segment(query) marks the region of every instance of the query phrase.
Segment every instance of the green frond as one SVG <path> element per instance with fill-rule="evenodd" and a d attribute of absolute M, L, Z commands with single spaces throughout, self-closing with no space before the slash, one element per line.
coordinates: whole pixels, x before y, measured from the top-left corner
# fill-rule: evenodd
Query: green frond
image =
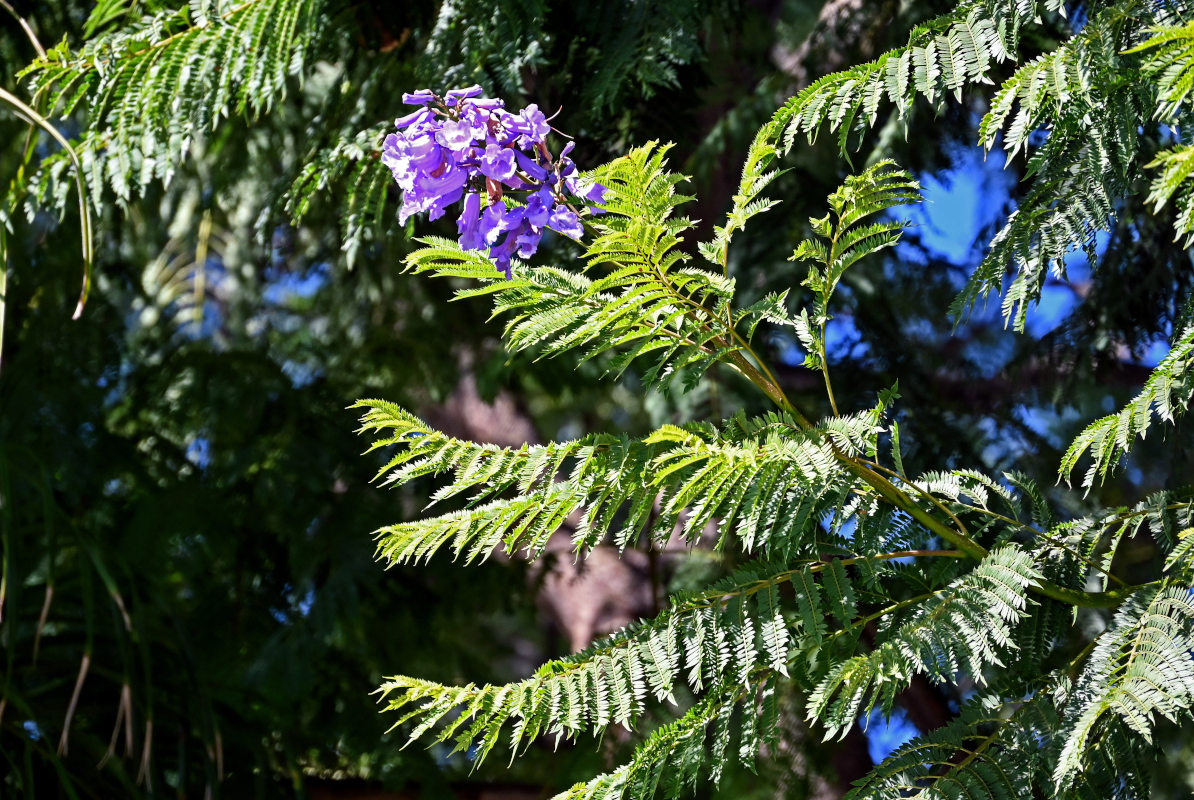
<path fill-rule="evenodd" d="M 341 219 L 342 248 L 345 252 L 348 266 L 352 267 L 362 246 L 378 235 L 380 226 L 387 221 L 385 212 L 389 202 L 393 177 L 379 159 L 380 143 L 386 131 L 380 127 L 362 131 L 319 152 L 306 164 L 285 195 L 284 206 L 292 222 L 299 224 L 307 215 L 316 199 L 338 184 L 343 188 Z"/>
<path fill-rule="evenodd" d="M 790 323 L 806 354 L 805 365 L 812 369 L 825 369 L 824 326 L 831 319 L 829 308 L 834 293 L 845 271 L 859 260 L 878 251 L 896 245 L 909 222 L 886 220 L 863 225 L 863 220 L 897 207 L 921 202 L 919 185 L 908 172 L 898 168 L 892 161 L 884 160 L 869 167 L 859 174 L 848 176 L 843 184 L 827 198 L 831 212 L 822 218 L 810 218 L 810 224 L 816 238 L 801 240 L 788 260 L 812 262 L 803 284 L 815 293 L 812 312 L 804 308 Z"/>
<path fill-rule="evenodd" d="M 401 713 L 394 725 L 414 725 L 409 739 L 427 738 L 429 742 L 455 741 L 458 748 L 468 748 L 480 737 L 482 758 L 502 737 L 503 730 L 515 755 L 542 734 L 573 739 L 584 732 L 598 735 L 611 723 L 632 727 L 649 697 L 675 705 L 675 689 L 686 684 L 693 693 L 704 693 L 705 698 L 736 697 L 770 674 L 786 675 L 793 635 L 790 628 L 801 629 L 777 588 L 792 579 L 793 571 L 766 562 L 751 564 L 699 594 L 677 597 L 669 608 L 652 620 L 626 628 L 571 656 L 544 664 L 534 676 L 516 684 L 451 687 L 408 677 L 391 677 L 379 690 L 387 710 Z M 826 576 L 832 571 L 828 566 L 816 565 Z M 460 727 L 465 717 L 473 722 L 469 728 Z"/>
<path fill-rule="evenodd" d="M 988 476 L 973 470 L 957 470 L 949 472 L 930 472 L 920 476 L 914 484 L 925 491 L 937 496 L 946 498 L 964 507 L 974 507 L 986 510 L 1002 508 L 1014 518 L 1019 519 L 1022 513 L 1021 502 L 1018 496 L 1007 487 L 995 481 Z"/>
<path fill-rule="evenodd" d="M 1024 330 L 1028 306 L 1037 302 L 1048 274 L 1064 276 L 1068 256 L 1082 250 L 1092 264 L 1098 264 L 1095 235 L 1111 228 L 1119 200 L 1127 194 L 1139 173 L 1139 128 L 1151 113 L 1156 88 L 1133 67 L 1131 46 L 1144 36 L 1147 28 L 1169 17 L 1163 7 L 1141 1 L 1100 8 L 1075 35 L 1055 49 L 1020 67 L 997 91 L 979 128 L 979 141 L 990 151 L 1000 138 L 1009 160 L 1021 151 L 1030 154 L 1027 171 L 1032 180 L 1029 191 L 991 243 L 989 251 L 951 306 L 951 313 L 960 318 L 988 293 L 1003 294 L 1002 313 L 1018 332 Z M 1015 277 L 1005 292 L 1005 276 L 1011 271 Z"/>
<path fill-rule="evenodd" d="M 720 267 L 724 272 L 726 268 L 728 248 L 735 232 L 744 229 L 749 219 L 778 205 L 779 201 L 758 199 L 759 194 L 774 180 L 787 170 L 768 170 L 777 153 L 774 123 L 768 123 L 759 129 L 749 148 L 742 172 L 738 191 L 733 197 L 733 206 L 727 217 L 725 225 L 715 227 L 713 241 L 698 243 L 698 249 L 709 262 Z"/>
<path fill-rule="evenodd" d="M 433 430 L 400 407 L 381 401 L 362 401 L 354 406 L 368 409 L 359 429 L 379 435 L 370 450 L 395 445 L 401 447 L 378 474 L 388 485 L 398 485 L 422 476 L 451 474 L 452 480 L 433 494 L 433 504 L 472 491 L 467 508 L 436 517 L 384 527 L 377 532 L 379 556 L 394 564 L 430 558 L 437 550 L 450 544 L 457 558 L 463 554 L 467 561 L 486 557 L 499 547 L 511 554 L 524 547 L 530 556 L 539 555 L 549 538 L 575 510 L 586 510 L 576 533 L 577 546 L 596 544 L 606 535 L 620 507 L 629 507 L 615 538 L 622 547 L 647 526 L 654 537 L 667 536 L 676 519 L 664 514 L 648 526 L 649 503 L 640 502 L 641 496 L 655 497 L 648 489 L 648 472 L 655 450 L 647 443 L 614 436 L 592 436 L 568 443 L 505 448 L 462 441 Z M 493 499 L 509 490 L 516 492 L 513 498 Z M 568 479 L 556 480 L 564 468 L 571 470 Z"/>
<path fill-rule="evenodd" d="M 734 310 L 734 328 L 740 328 L 745 327 L 745 338 L 749 341 L 753 340 L 754 335 L 760 323 L 765 322 L 782 327 L 795 327 L 795 322 L 787 308 L 787 302 L 788 290 L 778 293 L 770 293 L 749 306 Z"/>
<path fill-rule="evenodd" d="M 1194 528 L 1187 528 L 1178 533 L 1177 545 L 1166 557 L 1164 568 L 1166 572 L 1172 572 L 1189 577 L 1190 572 L 1194 565 Z"/>
<path fill-rule="evenodd" d="M 1180 490 L 1163 490 L 1149 495 L 1130 509 L 1117 509 L 1117 520 L 1122 521 L 1125 536 L 1135 536 L 1143 530 L 1157 542 L 1162 551 L 1170 551 L 1176 547 L 1179 537 L 1179 532 L 1194 525 L 1194 503 L 1191 499 L 1190 487 Z"/>
<path fill-rule="evenodd" d="M 553 800 L 621 800 L 626 788 L 627 774 L 630 768 L 628 764 L 610 773 L 602 774 L 584 783 L 578 783 L 569 789 L 554 796 Z"/>
<path fill-rule="evenodd" d="M 897 694 L 917 672 L 939 682 L 950 681 L 963 670 L 981 684 L 986 666 L 1003 664 L 999 656 L 1014 648 L 1011 626 L 1027 615 L 1027 588 L 1041 576 L 1028 555 L 1012 545 L 993 550 L 979 566 L 918 606 L 905 624 L 883 633 L 873 650 L 835 665 L 809 697 L 807 719 L 826 726 L 826 739 L 847 732 L 857 716 L 878 706 L 888 714 Z"/>
<path fill-rule="evenodd" d="M 1176 206 L 1176 216 L 1174 222 L 1175 234 L 1174 241 L 1181 239 L 1184 247 L 1189 247 L 1194 241 L 1194 185 L 1189 181 L 1194 173 L 1194 146 L 1179 146 L 1159 153 L 1145 168 L 1161 170 L 1152 181 L 1146 202 L 1152 204 L 1154 213 L 1158 213 L 1173 199 Z"/>
<path fill-rule="evenodd" d="M 230 114 L 261 115 L 285 97 L 292 80 L 303 76 L 322 37 L 323 3 L 319 0 L 251 0 L 208 13 L 188 7 L 159 13 L 87 41 L 75 52 L 64 42 L 22 72 L 35 96 L 44 99 L 47 115 L 68 115 L 85 103 L 88 109 L 87 126 L 77 145 L 87 155 L 96 191 L 106 184 L 123 204 L 153 181 L 168 183 L 195 140 L 208 135 Z"/>
<path fill-rule="evenodd" d="M 1194 21 L 1186 24 L 1152 28 L 1149 32 L 1154 35 L 1127 52 L 1132 53 L 1144 53 L 1148 55 L 1142 68 L 1157 81 L 1158 92 L 1156 118 L 1165 121 L 1175 120 L 1194 89 Z"/>
<path fill-rule="evenodd" d="M 1057 523 L 1043 529 L 1035 549 L 1039 559 L 1056 573 L 1049 578 L 1071 586 L 1085 586 L 1092 582 L 1107 588 L 1115 560 L 1122 544 L 1146 535 L 1154 540 L 1163 552 L 1173 550 L 1177 543 L 1180 531 L 1194 523 L 1194 507 L 1187 494 L 1170 491 L 1162 491 L 1149 496 L 1132 507 L 1107 508 L 1090 515 Z"/>
<path fill-rule="evenodd" d="M 665 541 L 677 527 L 686 541 L 696 542 L 712 522 L 720 530 L 719 548 L 730 544 L 744 551 L 795 556 L 815 553 L 819 519 L 840 505 L 857 480 L 840 466 L 839 453 L 858 454 L 872 447 L 879 430 L 869 413 L 826 420 L 825 427 L 806 431 L 789 426 L 784 436 L 774 428 L 782 422 L 756 428 L 753 436 L 734 437 L 736 426 L 724 433 L 698 426 L 664 426 L 642 440 L 600 434 L 567 443 L 509 448 L 466 442 L 438 433 L 398 406 L 370 399 L 353 406 L 366 409 L 361 430 L 377 436 L 373 449 L 398 445 L 399 449 L 378 473 L 387 485 L 398 485 L 422 476 L 452 476 L 432 497 L 433 503 L 470 493 L 467 507 L 440 516 L 388 526 L 377 531 L 379 556 L 394 564 L 428 558 L 447 545 L 467 561 L 487 557 L 494 549 L 538 555 L 550 537 L 573 512 L 583 512 L 573 536 L 577 551 L 597 546 L 607 535 L 621 548 L 645 532 L 655 541 Z"/>
<path fill-rule="evenodd" d="M 955 11 L 914 29 L 907 46 L 887 52 L 874 61 L 821 78 L 787 102 L 773 117 L 777 135 L 782 132 L 782 152 L 786 153 L 802 133 L 813 143 L 822 125 L 839 132 L 838 143 L 843 155 L 855 126 L 873 127 L 878 120 L 881 102 L 888 101 L 902 115 L 919 96 L 936 105 L 948 94 L 960 101 L 967 85 L 992 83 L 989 74 L 993 64 L 1013 58 L 1021 30 L 1039 19 L 1041 11 L 1062 11 L 1063 0 L 972 0 L 959 3 Z"/>
<path fill-rule="evenodd" d="M 1042 530 L 1048 530 L 1054 527 L 1055 523 L 1054 515 L 1040 485 L 1026 474 L 1016 471 L 1004 474 L 1010 484 L 1020 491 L 1026 500 L 1031 513 L 1031 518 L 1033 525 Z"/>
<path fill-rule="evenodd" d="M 903 221 L 882 221 L 864 225 L 859 224 L 865 219 L 899 206 L 918 203 L 922 200 L 918 184 L 909 173 L 899 168 L 891 161 L 880 161 L 858 174 L 847 177 L 843 185 L 828 197 L 833 217 L 809 220 L 819 240 L 805 240 L 798 245 L 790 260 L 811 260 L 816 262 L 804 284 L 823 295 L 822 305 L 826 305 L 846 269 L 863 257 L 895 244 L 908 223 Z"/>
<path fill-rule="evenodd" d="M 1151 373 L 1142 391 L 1117 413 L 1099 419 L 1084 429 L 1069 446 L 1061 461 L 1058 473 L 1068 480 L 1079 460 L 1089 451 L 1093 461 L 1083 477 L 1082 486 L 1090 488 L 1097 479 L 1101 481 L 1130 451 L 1137 437 L 1143 438 L 1152 424 L 1154 416 L 1165 422 L 1172 422 L 1185 410 L 1194 394 L 1194 327 L 1189 327 L 1176 337 L 1169 352 Z"/>
<path fill-rule="evenodd" d="M 962 797 L 978 800 L 1007 800 L 1034 796 L 1035 776 L 1046 764 L 1047 744 L 1059 721 L 1048 694 L 1038 692 L 1022 703 L 1010 703 L 995 697 L 985 697 L 967 704 L 956 718 L 941 728 L 915 738 L 892 753 L 846 795 L 847 800 L 876 799 L 903 796 L 933 800 Z"/>
<path fill-rule="evenodd" d="M 625 783 L 633 797 L 650 797 L 656 779 L 679 767 L 664 783 L 672 793 L 692 777 L 694 769 L 710 768 L 716 781 L 722 760 L 710 764 L 686 747 L 704 747 L 710 732 L 714 752 L 726 753 L 733 730 L 738 730 L 738 756 L 749 764 L 761 742 L 773 740 L 778 720 L 776 681 L 796 662 L 807 671 L 825 637 L 825 619 L 830 612 L 842 622 L 841 634 L 854 630 L 855 590 L 843 560 L 809 561 L 802 567 L 785 566 L 785 562 L 752 562 L 697 594 L 678 595 L 660 615 L 604 638 L 578 654 L 543 664 L 532 677 L 514 684 L 453 687 L 408 677 L 391 677 L 379 690 L 386 710 L 397 714 L 394 726 L 410 726 L 409 741 L 452 742 L 457 750 L 472 748 L 478 761 L 505 740 L 515 756 L 540 736 L 573 739 L 583 734 L 599 735 L 610 724 L 632 727 L 650 700 L 675 705 L 677 688 L 684 686 L 699 698 L 686 715 L 649 735 L 625 769 L 574 788 L 575 796 Z M 996 554 L 972 574 L 968 591 L 1000 609 L 991 612 L 997 619 L 1012 619 L 1023 606 L 1022 582 L 1031 578 L 1031 567 L 1022 556 L 1007 551 Z M 861 566 L 866 557 L 849 560 Z"/>
<path fill-rule="evenodd" d="M 1194 664 L 1189 653 L 1194 632 L 1194 605 L 1187 585 L 1158 584 L 1140 590 L 1119 609 L 1110 628 L 1101 635 L 1062 712 L 1066 723 L 1058 738 L 1063 742 L 1053 776 L 1054 783 L 1063 790 L 1079 782 L 1097 759 L 1117 760 L 1125 739 L 1150 744 L 1157 716 L 1174 721 L 1188 716 L 1194 697 Z"/>
<path fill-rule="evenodd" d="M 636 749 L 631 761 L 613 772 L 601 775 L 555 796 L 555 800 L 609 800 L 613 798 L 649 798 L 660 794 L 673 800 L 693 791 L 702 772 L 710 772 L 714 783 L 718 782 L 732 731 L 730 720 L 741 693 L 739 687 L 722 687 L 719 691 L 711 692 L 696 703 L 680 719 L 655 729 Z M 739 757 L 744 761 L 751 761 L 758 746 L 756 717 L 753 709 L 746 709 L 740 718 Z M 722 757 L 710 764 L 706 750 L 712 727 L 712 751 Z M 766 680 L 760 694 L 774 696 L 774 683 Z M 755 699 L 752 691 L 748 698 Z"/>

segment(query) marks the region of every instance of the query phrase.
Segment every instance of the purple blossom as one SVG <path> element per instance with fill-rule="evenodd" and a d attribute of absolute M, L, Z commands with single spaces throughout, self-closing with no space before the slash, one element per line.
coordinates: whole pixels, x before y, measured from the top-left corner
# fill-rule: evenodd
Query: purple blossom
<path fill-rule="evenodd" d="M 495 243 L 501 235 L 515 229 L 522 223 L 525 211 L 521 208 L 508 209 L 504 203 L 500 201 L 489 206 L 481 216 L 480 231 L 482 237 L 486 243 L 491 245 Z"/>
<path fill-rule="evenodd" d="M 518 254 L 521 259 L 529 259 L 536 251 L 542 235 L 541 233 L 534 233 L 528 227 L 525 232 L 519 233 L 516 238 L 516 242 L 518 246 Z"/>
<path fill-rule="evenodd" d="M 525 147 L 534 144 L 544 142 L 550 129 L 545 116 L 538 108 L 537 104 L 530 104 L 517 115 L 507 114 L 503 120 L 504 127 L 513 132 L 519 134 L 518 140 L 520 145 Z"/>
<path fill-rule="evenodd" d="M 395 128 L 402 129 L 417 123 L 421 124 L 434 118 L 430 109 L 423 108 L 395 120 Z"/>
<path fill-rule="evenodd" d="M 480 161 L 480 170 L 483 175 L 501 181 L 509 181 L 515 174 L 517 168 L 514 151 L 492 143 L 486 146 L 485 152 Z"/>
<path fill-rule="evenodd" d="M 474 135 L 472 127 L 466 119 L 445 122 L 435 134 L 437 141 L 444 146 L 456 152 L 464 151 L 471 146 Z"/>
<path fill-rule="evenodd" d="M 513 151 L 519 165 L 527 175 L 533 179 L 541 182 L 546 180 L 548 173 L 546 169 L 539 165 L 537 161 L 518 150 Z"/>
<path fill-rule="evenodd" d="M 565 206 L 561 205 L 556 207 L 552 213 L 548 223 L 550 228 L 566 236 L 579 240 L 583 235 L 583 228 L 576 213 L 572 211 Z"/>
<path fill-rule="evenodd" d="M 537 231 L 548 223 L 553 199 L 549 190 L 544 188 L 529 197 L 525 209 L 525 217 L 530 225 Z"/>
<path fill-rule="evenodd" d="M 513 235 L 509 235 L 501 245 L 491 248 L 489 255 L 495 262 L 497 266 L 505 275 L 507 279 L 512 278 L 512 271 L 510 263 L 511 257 L 517 245 L 517 238 Z"/>
<path fill-rule="evenodd" d="M 463 188 L 456 188 L 448 191 L 443 194 L 432 197 L 427 203 L 428 219 L 433 221 L 438 219 L 445 215 L 449 206 L 459 201 L 463 193 Z"/>
<path fill-rule="evenodd" d="M 476 97 L 480 96 L 483 90 L 478 84 L 461 89 L 449 90 L 445 95 L 446 102 L 449 106 L 458 105 L 459 101 L 463 99 Z"/>
<path fill-rule="evenodd" d="M 565 182 L 568 191 L 575 196 L 584 200 L 589 203 L 601 204 L 605 202 L 604 197 L 606 189 L 603 185 L 586 179 L 567 178 Z M 595 213 L 600 210 L 594 209 Z"/>
<path fill-rule="evenodd" d="M 483 238 L 480 233 L 479 227 L 480 223 L 480 195 L 475 192 L 470 192 L 465 197 L 461 214 L 457 222 L 458 233 L 460 234 L 460 244 L 465 249 L 471 250 L 480 249 L 483 245 Z"/>
<path fill-rule="evenodd" d="M 403 94 L 403 102 L 421 107 L 395 121 L 396 132 L 387 136 L 382 145 L 382 162 L 390 169 L 403 194 L 399 220 L 403 225 L 412 214 L 427 212 L 431 221 L 442 217 L 452 205 L 464 199 L 457 223 L 460 246 L 470 250 L 486 249 L 498 268 L 510 277 L 512 257 L 526 259 L 534 255 L 547 227 L 577 240 L 584 234 L 581 219 L 563 191 L 588 203 L 603 203 L 604 187 L 579 177 L 576 166 L 568 157 L 574 145 L 569 142 L 554 161 L 544 142 L 551 129 L 544 114 L 533 104 L 515 114 L 505 111 L 502 99 L 481 97 L 482 88 L 474 86 L 448 91 L 442 98 L 429 89 Z M 487 208 L 481 209 L 483 192 L 488 199 Z"/>
<path fill-rule="evenodd" d="M 420 89 L 413 93 L 404 93 L 402 96 L 402 103 L 410 105 L 426 105 L 434 100 L 434 93 L 428 89 Z"/>

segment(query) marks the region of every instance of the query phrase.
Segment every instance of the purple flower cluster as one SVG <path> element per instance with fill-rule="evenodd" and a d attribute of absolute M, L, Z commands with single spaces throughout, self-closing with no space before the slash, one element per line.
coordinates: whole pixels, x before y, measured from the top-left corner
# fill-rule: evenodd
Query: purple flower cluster
<path fill-rule="evenodd" d="M 505 111 L 502 99 L 481 98 L 481 86 L 450 90 L 442 97 L 426 89 L 403 95 L 404 103 L 422 108 L 395 121 L 398 132 L 386 136 L 381 160 L 390 168 L 404 195 L 399 220 L 403 223 L 413 214 L 428 211 L 431 221 L 442 217 L 450 206 L 463 198 L 463 209 L 457 222 L 461 247 L 472 250 L 486 249 L 508 278 L 513 254 L 525 260 L 535 252 L 546 228 L 578 240 L 584 234 L 577 208 L 570 203 L 567 194 L 588 203 L 603 203 L 604 186 L 581 179 L 574 163 L 567 157 L 574 145 L 570 142 L 555 159 L 545 145 L 550 126 L 544 114 L 533 104 L 516 114 Z"/>

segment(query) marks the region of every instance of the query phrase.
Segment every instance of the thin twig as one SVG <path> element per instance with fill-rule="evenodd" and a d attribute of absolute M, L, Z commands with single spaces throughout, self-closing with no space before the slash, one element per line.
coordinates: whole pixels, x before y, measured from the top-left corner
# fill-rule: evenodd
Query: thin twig
<path fill-rule="evenodd" d="M 25 19 L 17 13 L 11 5 L 5 0 L 0 0 L 0 7 L 4 8 L 7 12 L 15 18 L 34 48 L 40 59 L 46 59 L 47 54 L 31 27 Z"/>

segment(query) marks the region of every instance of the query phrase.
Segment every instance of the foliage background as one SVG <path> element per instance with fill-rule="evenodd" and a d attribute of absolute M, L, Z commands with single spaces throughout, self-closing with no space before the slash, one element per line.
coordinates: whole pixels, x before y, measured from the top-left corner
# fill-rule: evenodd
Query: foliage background
<path fill-rule="evenodd" d="M 295 30 L 303 62 L 245 90 L 245 107 L 205 121 L 181 140 L 95 149 L 98 158 L 154 158 L 143 185 L 97 180 L 95 286 L 81 320 L 70 321 L 81 278 L 76 216 L 58 145 L 4 110 L 0 170 L 9 191 L 4 343 L 0 366 L 0 545 L 3 549 L 3 692 L 0 739 L 4 791 L 35 796 L 339 796 L 374 788 L 432 796 L 477 796 L 481 789 L 535 797 L 607 766 L 625 740 L 468 772 L 467 759 L 411 748 L 399 752 L 367 691 L 393 671 L 453 682 L 509 679 L 658 604 L 662 595 L 719 568 L 702 557 L 650 556 L 574 582 L 563 559 L 546 574 L 509 562 L 462 573 L 449 562 L 384 572 L 373 562 L 369 531 L 419 509 L 418 495 L 375 490 L 349 401 L 377 395 L 419 410 L 449 431 L 504 444 L 609 429 L 640 433 L 661 422 L 763 406 L 739 384 L 713 380 L 682 399 L 599 382 L 599 367 L 506 356 L 479 305 L 446 303 L 451 287 L 398 274 L 414 228 L 398 229 L 389 179 L 367 155 L 407 89 L 480 83 L 509 100 L 562 109 L 555 126 L 577 137 L 577 162 L 597 164 L 649 139 L 677 142 L 672 165 L 689 174 L 705 233 L 728 205 L 749 137 L 783 100 L 818 76 L 875 55 L 951 4 L 939 2 L 478 2 L 311 3 Z M 1125 207 L 1119 227 L 1099 244 L 1103 269 L 1052 281 L 1057 324 L 1012 335 L 992 308 L 956 329 L 944 312 L 999 221 L 1014 205 L 1015 162 L 1004 173 L 974 157 L 979 101 L 914 109 L 907 127 L 892 120 L 862 142 L 857 159 L 891 156 L 933 182 L 977 185 L 982 201 L 972 226 L 926 216 L 919 236 L 849 277 L 848 311 L 831 338 L 841 404 L 867 403 L 873 387 L 900 380 L 908 469 L 965 464 L 1049 475 L 1082 422 L 1118 406 L 1140 386 L 1189 286 L 1189 262 L 1167 219 Z M 756 293 L 797 287 L 804 271 L 784 260 L 849 165 L 827 140 L 797 149 L 774 193 L 785 205 L 736 245 L 733 272 Z M 42 45 L 95 43 L 99 61 L 135 40 L 146 17 L 187 29 L 165 2 L 14 3 L 15 15 L 0 13 L 3 87 L 30 102 L 34 77 L 16 77 L 35 54 L 15 17 L 28 19 Z M 842 745 L 821 746 L 795 728 L 788 736 L 795 755 L 766 766 L 783 796 L 833 797 L 870 766 L 867 736 L 856 728 Z M 1126 471 L 1087 497 L 1056 491 L 1070 510 L 1132 502 L 1191 470 L 1191 448 L 1146 439 Z M 919 683 L 902 700 L 908 725 L 930 730 L 951 716 L 960 698 Z M 137 120 L 167 113 L 176 86 L 148 84 L 111 125 L 130 141 L 147 139 Z M 791 352 L 779 378 L 802 407 L 815 411 L 821 386 Z M 53 120 L 69 137 L 86 142 L 104 112 L 94 96 Z M 1188 742 L 1157 778 L 1159 795 L 1181 792 Z M 1043 49 L 1072 22 L 1053 18 L 1032 34 Z M 757 782 L 731 776 L 722 793 L 738 797 Z M 233 9 L 196 1 L 192 19 Z M 1162 132 L 1146 132 L 1145 151 L 1163 145 Z M 451 233 L 449 220 L 418 231 Z"/>

